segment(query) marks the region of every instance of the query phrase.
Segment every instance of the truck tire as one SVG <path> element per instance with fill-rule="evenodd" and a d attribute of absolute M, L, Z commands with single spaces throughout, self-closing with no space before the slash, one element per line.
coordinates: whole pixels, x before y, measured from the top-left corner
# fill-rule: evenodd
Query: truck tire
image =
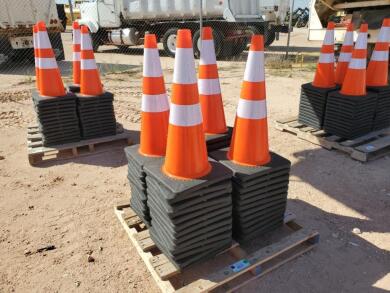
<path fill-rule="evenodd" d="M 162 39 L 164 50 L 168 56 L 173 57 L 175 56 L 176 48 L 176 37 L 178 29 L 179 28 L 169 28 L 164 34 L 162 38 Z"/>
<path fill-rule="evenodd" d="M 267 30 L 267 34 L 265 36 L 264 34 L 264 27 L 260 26 L 249 26 L 249 28 L 252 32 L 254 34 L 260 34 L 264 35 L 264 46 L 267 47 L 271 45 L 274 41 L 276 37 L 275 31 L 271 30 Z"/>
<path fill-rule="evenodd" d="M 99 32 L 97 33 L 92 33 L 91 36 L 92 42 L 93 52 L 97 52 L 99 48 L 99 47 L 101 44 L 101 38 L 102 34 L 99 34 Z"/>
<path fill-rule="evenodd" d="M 221 54 L 223 44 L 222 40 L 222 35 L 221 33 L 218 29 L 214 28 L 213 29 L 213 35 L 215 50 L 216 57 L 219 57 Z M 196 58 L 199 58 L 200 56 L 200 43 L 201 35 L 200 30 L 198 30 L 194 33 L 193 38 L 193 42 L 194 54 Z"/>

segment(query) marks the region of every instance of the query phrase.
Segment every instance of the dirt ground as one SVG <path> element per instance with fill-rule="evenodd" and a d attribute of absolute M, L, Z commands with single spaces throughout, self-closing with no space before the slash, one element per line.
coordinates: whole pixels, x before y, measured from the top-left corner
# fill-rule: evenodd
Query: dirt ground
<path fill-rule="evenodd" d="M 115 216 L 113 210 L 114 204 L 131 196 L 126 178 L 126 161 L 121 144 L 99 151 L 92 155 L 46 163 L 37 167 L 30 166 L 27 159 L 26 126 L 35 121 L 30 91 L 34 86 L 34 80 L 24 74 L 22 69 L 9 74 L 0 74 L 0 292 L 159 292 L 157 287 Z M 300 85 L 313 79 L 313 70 L 299 67 L 292 69 L 267 69 L 267 93 L 270 149 L 292 161 L 288 206 L 288 210 L 295 213 L 300 224 L 318 230 L 322 236 L 319 245 L 312 251 L 244 287 L 241 292 L 390 292 L 390 156 L 365 164 L 359 163 L 340 153 L 322 149 L 289 134 L 276 131 L 271 121 L 297 114 Z M 109 48 L 104 48 L 103 52 L 96 54 L 98 62 L 130 65 L 125 73 L 107 73 L 102 78 L 106 89 L 115 93 L 115 107 L 117 119 L 128 129 L 139 130 L 142 62 L 142 50 L 137 50 L 123 54 Z M 224 103 L 228 124 L 232 126 L 245 63 L 241 61 L 220 61 L 219 65 Z M 173 60 L 163 56 L 162 61 L 168 90 L 171 86 Z M 36 249 L 49 245 L 56 245 L 54 250 L 36 253 Z M 88 262 L 88 255 L 92 255 L 94 262 Z"/>

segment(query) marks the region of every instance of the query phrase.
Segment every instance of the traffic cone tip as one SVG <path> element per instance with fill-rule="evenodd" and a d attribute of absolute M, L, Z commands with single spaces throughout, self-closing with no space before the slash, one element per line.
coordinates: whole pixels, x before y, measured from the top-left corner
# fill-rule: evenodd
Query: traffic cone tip
<path fill-rule="evenodd" d="M 327 30 L 333 30 L 335 27 L 335 23 L 333 22 L 328 22 L 327 26 Z"/>
<path fill-rule="evenodd" d="M 179 29 L 177 33 L 177 40 L 176 47 L 179 48 L 192 48 L 192 39 L 191 30 L 187 29 Z"/>
<path fill-rule="evenodd" d="M 154 34 L 146 34 L 144 40 L 144 48 L 149 48 L 153 49 L 157 48 L 157 44 L 156 35 Z"/>
<path fill-rule="evenodd" d="M 74 21 L 72 25 L 72 28 L 75 29 L 80 29 L 80 26 L 78 22 L 76 21 Z"/>
<path fill-rule="evenodd" d="M 202 31 L 202 40 L 212 40 L 213 38 L 212 28 L 210 27 L 204 27 Z"/>
<path fill-rule="evenodd" d="M 264 46 L 263 35 L 262 35 L 256 34 L 258 35 L 253 35 L 251 40 L 250 51 L 264 51 Z"/>

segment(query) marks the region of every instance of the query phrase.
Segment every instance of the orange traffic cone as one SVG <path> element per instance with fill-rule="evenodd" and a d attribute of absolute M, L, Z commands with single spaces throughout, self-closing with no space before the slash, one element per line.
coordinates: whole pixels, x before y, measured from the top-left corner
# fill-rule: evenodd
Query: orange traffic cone
<path fill-rule="evenodd" d="M 211 170 L 211 166 L 208 161 L 207 152 L 203 127 L 201 110 L 199 102 L 199 97 L 192 44 L 192 40 L 191 31 L 187 29 L 180 29 L 177 34 L 176 51 L 172 91 L 171 106 L 169 121 L 168 135 L 166 157 L 163 167 L 163 171 L 166 175 L 178 178 L 187 179 L 192 179 L 199 178 L 208 174 Z"/>
<path fill-rule="evenodd" d="M 62 81 L 60 73 L 50 41 L 47 33 L 46 26 L 44 22 L 38 22 L 38 31 L 37 35 L 38 47 L 37 53 L 39 57 L 38 61 L 39 73 L 39 84 L 40 94 L 43 96 L 56 97 L 65 95 L 65 90 L 64 85 Z"/>
<path fill-rule="evenodd" d="M 336 68 L 335 77 L 336 84 L 340 85 L 342 84 L 350 61 L 352 56 L 353 46 L 353 27 L 352 23 L 350 23 L 347 28 L 347 30 L 345 34 L 343 43 Z"/>
<path fill-rule="evenodd" d="M 389 55 L 390 29 L 390 18 L 385 18 L 383 22 L 381 29 L 378 36 L 377 41 L 368 66 L 367 73 L 367 86 L 384 86 L 388 85 L 388 77 Z"/>
<path fill-rule="evenodd" d="M 267 164 L 270 160 L 268 141 L 268 129 L 267 120 L 266 97 L 264 67 L 264 44 L 262 35 L 253 35 L 245 71 L 244 80 L 242 85 L 241 96 L 238 103 L 236 117 L 231 144 L 228 154 L 228 158 L 238 164 L 251 166 L 255 166 Z"/>
<path fill-rule="evenodd" d="M 320 55 L 319 60 L 316 71 L 314 80 L 312 84 L 313 86 L 321 88 L 330 88 L 335 87 L 334 64 L 334 29 L 335 25 L 333 22 L 329 22 L 327 28 Z"/>
<path fill-rule="evenodd" d="M 141 124 L 140 149 L 139 150 L 142 155 L 149 156 L 164 156 L 166 151 L 167 136 L 169 119 L 169 104 L 166 92 L 162 70 L 157 45 L 156 36 L 153 34 L 146 34 L 144 42 L 144 56 L 143 79 L 143 86 Z"/>
<path fill-rule="evenodd" d="M 202 31 L 200 60 L 199 71 L 199 77 L 198 84 L 200 101 L 203 119 L 203 127 L 205 132 L 211 134 L 221 134 L 226 132 L 227 130 L 223 106 L 220 85 L 213 38 L 211 27 L 204 27 Z"/>
<path fill-rule="evenodd" d="M 73 78 L 73 82 L 75 86 L 81 85 L 80 84 L 80 63 L 81 53 L 80 55 L 81 49 L 81 38 L 80 27 L 77 21 L 74 21 L 72 26 L 73 30 Z"/>
<path fill-rule="evenodd" d="M 89 32 L 88 27 L 82 25 L 81 30 L 81 47 L 80 80 L 80 93 L 83 95 L 98 96 L 103 94 L 103 87 L 100 78 L 99 71 L 98 71 L 93 51 L 92 41 Z"/>
<path fill-rule="evenodd" d="M 352 54 L 352 58 L 350 62 L 342 85 L 341 94 L 355 96 L 360 96 L 366 94 L 366 83 L 367 43 L 367 38 L 368 24 L 361 24 L 360 31 Z"/>
<path fill-rule="evenodd" d="M 36 83 L 36 87 L 39 92 L 39 66 L 38 45 L 38 27 L 37 25 L 33 25 L 33 38 L 34 56 L 35 65 Z"/>

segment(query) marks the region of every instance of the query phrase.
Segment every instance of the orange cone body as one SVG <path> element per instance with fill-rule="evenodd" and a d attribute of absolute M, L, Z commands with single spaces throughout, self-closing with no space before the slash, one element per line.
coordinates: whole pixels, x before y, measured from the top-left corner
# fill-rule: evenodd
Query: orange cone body
<path fill-rule="evenodd" d="M 43 96 L 56 97 L 65 95 L 64 85 L 62 81 L 60 73 L 50 41 L 48 35 L 45 24 L 44 22 L 39 22 L 38 25 L 37 39 L 38 43 L 38 51 L 39 83 L 40 94 Z"/>
<path fill-rule="evenodd" d="M 345 77 L 346 72 L 348 68 L 348 65 L 352 57 L 353 45 L 353 27 L 352 23 L 350 23 L 347 28 L 344 39 L 343 43 L 336 68 L 335 78 L 336 84 L 340 85 L 342 84 Z"/>
<path fill-rule="evenodd" d="M 369 63 L 367 70 L 367 86 L 384 86 L 388 85 L 388 77 L 389 55 L 390 29 L 390 17 L 383 20 L 383 24 L 379 33 L 376 44 Z"/>
<path fill-rule="evenodd" d="M 330 88 L 335 86 L 334 65 L 334 28 L 335 24 L 333 22 L 329 22 L 327 28 L 325 36 L 321 50 L 319 60 L 316 71 L 314 79 L 312 85 L 316 87 L 323 88 Z"/>
<path fill-rule="evenodd" d="M 81 26 L 81 52 L 80 75 L 80 93 L 84 95 L 97 96 L 103 94 L 103 87 L 100 79 L 100 75 L 97 67 L 93 51 L 92 42 L 89 32 L 88 28 L 85 26 Z"/>
<path fill-rule="evenodd" d="M 81 55 L 80 57 L 81 47 L 81 36 L 80 27 L 77 21 L 75 21 L 72 26 L 73 28 L 73 81 L 74 85 L 80 85 L 80 61 Z"/>
<path fill-rule="evenodd" d="M 200 60 L 199 71 L 199 77 L 198 84 L 200 101 L 203 119 L 203 127 L 205 132 L 211 134 L 221 134 L 226 132 L 227 130 L 223 105 L 216 59 L 214 43 L 211 27 L 204 27 L 202 31 Z"/>
<path fill-rule="evenodd" d="M 202 177 L 208 174 L 211 170 L 211 165 L 209 164 L 203 127 L 201 109 L 199 102 L 199 97 L 192 44 L 192 40 L 191 31 L 187 29 L 180 29 L 177 34 L 176 55 L 175 59 L 171 103 L 168 133 L 166 156 L 162 171 L 167 175 L 175 178 L 188 179 L 193 179 Z"/>
<path fill-rule="evenodd" d="M 33 37 L 34 55 L 35 66 L 36 82 L 36 87 L 39 92 L 39 66 L 38 61 L 39 63 L 38 48 L 38 27 L 37 25 L 33 25 Z"/>
<path fill-rule="evenodd" d="M 361 24 L 360 31 L 357 39 L 355 45 L 352 55 L 352 59 L 349 63 L 347 72 L 345 76 L 341 91 L 340 92 L 345 95 L 357 96 L 366 95 L 366 67 L 367 59 L 367 38 L 368 24 Z"/>
<path fill-rule="evenodd" d="M 268 133 L 265 84 L 264 63 L 264 44 L 262 35 L 253 35 L 245 71 L 244 80 L 242 86 L 241 95 L 238 104 L 232 139 L 228 154 L 228 158 L 238 164 L 252 166 L 257 166 L 267 164 L 270 160 L 268 141 Z"/>
<path fill-rule="evenodd" d="M 164 81 L 157 45 L 156 36 L 153 34 L 146 34 L 144 44 L 143 86 L 141 124 L 140 148 L 139 150 L 142 155 L 149 156 L 164 156 L 166 152 L 167 137 L 169 118 L 169 104 Z"/>

